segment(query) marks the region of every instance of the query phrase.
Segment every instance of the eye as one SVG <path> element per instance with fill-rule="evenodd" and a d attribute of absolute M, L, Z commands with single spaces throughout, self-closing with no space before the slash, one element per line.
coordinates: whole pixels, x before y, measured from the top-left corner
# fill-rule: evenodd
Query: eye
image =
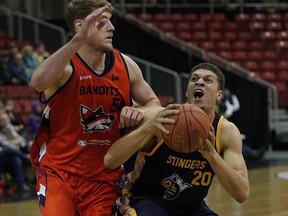
<path fill-rule="evenodd" d="M 192 77 L 191 80 L 192 82 L 196 82 L 198 79 L 198 77 Z"/>
<path fill-rule="evenodd" d="M 100 20 L 97 26 L 98 30 L 102 28 L 108 21 L 108 19 L 103 19 L 101 20 Z"/>

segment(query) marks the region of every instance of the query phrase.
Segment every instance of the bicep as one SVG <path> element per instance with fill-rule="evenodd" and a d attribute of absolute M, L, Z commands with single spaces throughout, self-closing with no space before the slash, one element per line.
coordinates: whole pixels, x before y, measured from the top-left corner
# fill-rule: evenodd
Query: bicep
<path fill-rule="evenodd" d="M 126 56 L 125 57 L 125 61 L 126 61 L 130 79 L 131 87 L 131 92 L 132 98 L 139 106 L 143 106 L 147 105 L 147 103 L 151 101 L 156 101 L 157 105 L 161 105 L 157 97 L 152 89 L 146 81 L 145 81 L 141 71 L 139 67 L 133 60 Z"/>
<path fill-rule="evenodd" d="M 243 175 L 247 175 L 247 171 L 245 161 L 243 157 L 242 150 L 242 140 L 241 135 L 238 129 L 234 124 L 230 123 L 229 124 L 224 130 L 225 135 L 223 137 L 221 141 L 223 144 L 223 158 L 230 167 L 236 171 L 240 171 Z"/>
<path fill-rule="evenodd" d="M 71 77 L 72 73 L 73 70 L 71 65 L 70 64 L 66 66 L 64 70 L 59 76 L 53 84 L 45 90 L 44 91 L 44 92 L 46 99 L 50 98 L 58 89 L 68 82 L 69 78 Z"/>

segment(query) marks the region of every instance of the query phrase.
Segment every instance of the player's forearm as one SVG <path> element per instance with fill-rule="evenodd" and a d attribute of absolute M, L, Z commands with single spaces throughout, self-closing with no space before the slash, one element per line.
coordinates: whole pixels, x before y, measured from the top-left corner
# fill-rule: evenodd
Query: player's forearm
<path fill-rule="evenodd" d="M 141 127 L 139 130 L 139 128 L 133 131 L 127 135 L 123 137 L 114 143 L 109 149 L 104 158 L 104 163 L 105 167 L 110 169 L 114 169 L 125 163 L 131 156 L 146 144 L 149 140 L 153 138 L 153 134 L 150 132 L 148 127 L 146 128 Z"/>
<path fill-rule="evenodd" d="M 68 65 L 71 58 L 77 51 L 81 46 L 84 42 L 77 41 L 77 38 L 72 38 L 69 42 L 54 53 L 51 55 L 36 68 L 35 72 L 34 72 L 30 82 L 30 85 L 38 91 L 43 91 L 52 85 L 59 77 L 64 70 L 67 65 Z"/>
<path fill-rule="evenodd" d="M 250 191 L 250 188 L 248 180 L 247 173 L 244 173 L 240 171 L 233 170 L 218 154 L 219 158 L 218 156 L 213 162 L 209 162 L 211 166 L 219 180 L 220 183 L 225 189 L 237 202 L 242 203 L 246 200 L 249 195 Z"/>

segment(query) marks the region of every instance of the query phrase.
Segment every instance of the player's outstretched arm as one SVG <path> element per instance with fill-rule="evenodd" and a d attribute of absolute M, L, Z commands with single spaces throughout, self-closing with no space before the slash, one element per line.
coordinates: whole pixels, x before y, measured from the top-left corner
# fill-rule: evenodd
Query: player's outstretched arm
<path fill-rule="evenodd" d="M 104 158 L 104 164 L 107 168 L 112 169 L 116 168 L 123 164 L 136 152 L 140 149 L 153 138 L 157 137 L 158 140 L 162 138 L 161 135 L 161 131 L 167 133 L 168 131 L 163 127 L 163 123 L 169 123 L 173 124 L 175 122 L 173 119 L 169 119 L 168 115 L 173 115 L 178 113 L 179 111 L 170 106 L 169 108 L 157 107 L 152 107 L 147 109 L 145 113 L 143 121 L 140 126 L 128 134 L 116 141 L 109 149 Z"/>
<path fill-rule="evenodd" d="M 57 81 L 55 88 L 59 87 L 69 79 L 72 69 L 69 63 L 71 58 L 89 38 L 93 37 L 97 37 L 97 33 L 99 29 L 97 29 L 97 20 L 102 13 L 108 10 L 112 6 L 109 4 L 96 10 L 91 14 L 86 17 L 85 20 L 75 20 L 76 35 L 66 44 L 50 56 L 37 67 L 32 77 L 30 83 L 31 86 L 40 92 L 45 90 L 53 85 Z"/>

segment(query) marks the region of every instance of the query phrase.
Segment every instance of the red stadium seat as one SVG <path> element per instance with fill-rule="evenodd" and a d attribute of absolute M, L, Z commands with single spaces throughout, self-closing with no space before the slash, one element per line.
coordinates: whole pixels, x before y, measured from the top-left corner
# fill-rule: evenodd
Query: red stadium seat
<path fill-rule="evenodd" d="M 221 40 L 222 38 L 221 32 L 219 31 L 212 31 L 208 33 L 208 36 L 210 40 Z"/>
<path fill-rule="evenodd" d="M 139 14 L 138 17 L 140 19 L 146 22 L 152 22 L 153 19 L 152 14 L 141 13 L 143 14 Z"/>
<path fill-rule="evenodd" d="M 201 22 L 194 22 L 196 23 L 192 23 L 191 26 L 192 30 L 195 31 L 206 31 L 207 30 L 206 25 L 205 23 Z"/>
<path fill-rule="evenodd" d="M 259 41 L 254 40 L 246 42 L 248 43 L 248 47 L 253 50 L 259 50 L 263 48 L 263 46 L 261 42 Z"/>
<path fill-rule="evenodd" d="M 171 22 L 159 22 L 161 23 L 157 23 L 157 27 L 166 32 L 167 31 L 174 31 L 175 29 L 174 24 Z"/>
<path fill-rule="evenodd" d="M 248 58 L 252 60 L 261 60 L 262 58 L 262 52 L 258 50 L 253 50 L 249 51 L 249 53 Z"/>
<path fill-rule="evenodd" d="M 286 71 L 278 71 L 277 74 L 279 80 L 282 80 L 287 82 L 288 80 L 288 70 L 284 70 Z"/>
<path fill-rule="evenodd" d="M 209 22 L 213 20 L 213 14 L 207 13 L 201 13 L 200 15 L 199 13 L 199 18 L 201 22 Z"/>
<path fill-rule="evenodd" d="M 222 24 L 222 28 L 226 31 L 237 31 L 238 30 L 238 26 L 237 23 L 233 22 L 229 22 L 227 21 L 223 23 Z"/>
<path fill-rule="evenodd" d="M 208 26 L 209 31 L 217 31 L 222 30 L 223 24 L 224 23 L 216 22 L 211 22 L 207 24 Z"/>
<path fill-rule="evenodd" d="M 189 42 L 187 41 L 193 41 L 194 37 L 193 39 L 193 36 L 191 32 L 183 31 L 181 31 L 177 33 L 176 34 L 179 39 Z"/>
<path fill-rule="evenodd" d="M 269 60 L 264 60 L 263 62 L 262 60 L 260 66 L 263 71 L 268 71 L 266 70 L 270 71 L 274 71 L 276 70 L 276 66 L 275 61 Z"/>
<path fill-rule="evenodd" d="M 278 88 L 276 89 L 280 92 L 285 92 L 287 90 L 286 83 L 283 81 L 276 81 L 272 83 Z"/>
<path fill-rule="evenodd" d="M 262 72 L 261 71 L 260 76 L 262 79 L 272 82 L 270 81 L 275 81 L 277 78 L 274 72 L 272 71 L 264 71 L 266 72 Z"/>
<path fill-rule="evenodd" d="M 276 47 L 276 51 L 277 49 L 278 54 L 283 55 L 281 54 L 286 55 L 288 52 L 288 41 L 286 40 L 280 40 L 282 41 L 277 41 L 275 45 Z"/>
<path fill-rule="evenodd" d="M 278 58 L 278 55 L 276 51 L 272 50 L 264 50 L 262 54 L 263 60 L 274 60 Z"/>
<path fill-rule="evenodd" d="M 232 56 L 230 51 L 218 51 L 217 54 L 221 57 L 227 60 L 232 60 Z"/>
<path fill-rule="evenodd" d="M 170 21 L 173 22 L 181 22 L 186 21 L 184 18 L 184 17 L 182 13 L 173 13 L 171 14 L 170 15 Z"/>
<path fill-rule="evenodd" d="M 181 21 L 183 22 L 179 22 L 175 24 L 175 31 L 190 31 L 191 29 L 191 24 L 188 22 Z"/>
<path fill-rule="evenodd" d="M 169 15 L 165 13 L 157 13 L 153 14 L 153 21 L 157 22 L 170 21 L 170 15 Z"/>
<path fill-rule="evenodd" d="M 265 22 L 266 20 L 266 14 L 258 13 L 253 14 L 251 16 L 251 20 L 255 22 Z"/>
<path fill-rule="evenodd" d="M 254 72 L 255 71 L 259 70 L 259 66 L 257 61 L 244 61 L 242 64 L 243 67 L 248 69 L 249 70 Z"/>
<path fill-rule="evenodd" d="M 284 22 L 288 22 L 288 13 L 284 13 L 283 15 L 282 13 L 282 17 Z"/>
<path fill-rule="evenodd" d="M 262 40 L 262 44 L 263 44 L 265 48 L 273 48 L 275 47 L 274 43 L 275 45 L 276 36 L 275 32 L 271 31 L 264 31 L 260 32 L 260 37 Z"/>
<path fill-rule="evenodd" d="M 183 19 L 188 22 L 198 21 L 198 18 L 197 14 L 192 13 L 188 13 L 183 15 Z"/>
<path fill-rule="evenodd" d="M 200 43 L 200 48 L 204 49 L 206 51 L 210 51 L 215 50 L 215 47 L 213 42 L 209 41 L 205 41 Z"/>
<path fill-rule="evenodd" d="M 226 19 L 226 17 L 224 13 L 214 13 L 213 16 L 213 21 L 220 22 L 224 22 Z"/>
<path fill-rule="evenodd" d="M 255 32 L 256 32 L 256 33 L 260 31 L 264 31 L 266 29 L 265 22 L 253 22 L 251 23 L 250 23 L 249 27 L 250 31 Z"/>
<path fill-rule="evenodd" d="M 260 31 L 260 36 L 263 41 L 267 41 L 272 40 L 273 42 L 276 38 L 276 33 L 272 31 L 262 31 L 261 33 Z"/>
<path fill-rule="evenodd" d="M 239 39 L 238 38 L 237 33 L 234 31 L 224 31 L 223 33 L 224 39 L 230 41 Z"/>
<path fill-rule="evenodd" d="M 252 36 L 250 32 L 248 31 L 242 31 L 238 33 L 238 36 L 239 40 L 245 41 L 252 40 Z"/>
<path fill-rule="evenodd" d="M 202 40 L 203 41 L 207 40 L 208 37 L 206 32 L 204 31 L 200 31 L 198 32 L 193 32 L 192 34 L 193 40 L 197 40 L 195 41 L 199 40 Z"/>
<path fill-rule="evenodd" d="M 176 33 L 173 29 L 173 31 L 165 31 L 165 35 L 169 37 L 173 36 L 176 37 Z"/>
<path fill-rule="evenodd" d="M 279 13 L 274 13 L 270 14 L 267 14 L 266 17 L 267 17 L 267 21 L 276 21 L 277 22 L 282 21 L 282 15 Z"/>
<path fill-rule="evenodd" d="M 232 44 L 232 48 L 235 50 L 243 50 L 247 49 L 247 45 L 245 41 L 233 41 Z"/>
<path fill-rule="evenodd" d="M 286 70 L 288 75 L 288 61 L 286 60 L 278 60 L 276 66 L 277 64 L 277 69 L 280 70 Z"/>
<path fill-rule="evenodd" d="M 237 14 L 235 15 L 235 19 L 237 23 L 246 23 L 251 21 L 251 18 L 249 14 L 248 14 L 240 13 L 242 14 Z"/>
<path fill-rule="evenodd" d="M 234 51 L 233 53 L 232 51 L 232 56 L 233 60 L 237 60 L 235 61 L 239 60 L 237 61 L 247 60 L 247 53 L 244 51 Z"/>
<path fill-rule="evenodd" d="M 231 49 L 231 45 L 229 41 L 222 40 L 224 41 L 220 41 L 215 44 L 216 48 L 216 49 L 221 50 L 230 50 Z"/>
<path fill-rule="evenodd" d="M 280 31 L 284 30 L 282 24 L 282 22 L 278 22 L 272 21 L 274 22 L 269 22 L 265 25 L 267 25 L 267 29 L 271 31 Z"/>
<path fill-rule="evenodd" d="M 280 31 L 275 34 L 278 36 L 276 36 L 278 40 L 288 40 L 288 32 L 286 31 Z"/>

